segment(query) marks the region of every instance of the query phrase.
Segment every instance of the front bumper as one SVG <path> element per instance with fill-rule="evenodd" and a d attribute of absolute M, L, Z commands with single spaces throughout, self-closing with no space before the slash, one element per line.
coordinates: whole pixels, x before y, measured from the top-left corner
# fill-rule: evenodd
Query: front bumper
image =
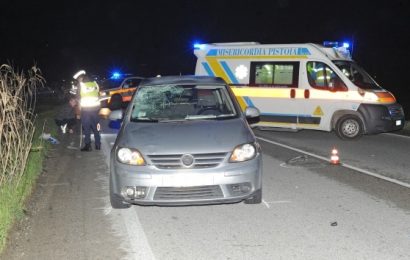
<path fill-rule="evenodd" d="M 119 163 L 115 160 L 111 159 L 111 179 L 114 195 L 131 204 L 148 205 L 194 205 L 209 204 L 232 203 L 239 202 L 250 197 L 262 187 L 262 157 L 259 153 L 256 158 L 247 162 L 235 163 L 225 163 L 219 167 L 204 169 L 189 169 L 169 170 L 159 169 L 153 166 L 132 166 Z M 144 190 L 144 197 L 136 197 L 127 195 L 127 189 Z"/>
<path fill-rule="evenodd" d="M 404 127 L 405 123 L 405 116 L 402 108 L 400 104 L 395 103 L 390 105 L 366 104 L 361 104 L 358 110 L 364 120 L 365 128 L 367 134 L 374 134 L 384 132 L 388 132 L 400 130 Z"/>

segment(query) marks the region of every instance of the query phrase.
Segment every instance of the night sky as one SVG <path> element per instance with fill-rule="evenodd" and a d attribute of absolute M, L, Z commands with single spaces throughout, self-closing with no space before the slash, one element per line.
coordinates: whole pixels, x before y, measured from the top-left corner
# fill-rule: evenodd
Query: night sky
<path fill-rule="evenodd" d="M 185 0 L 175 1 L 53 1 L 54 3 L 39 1 L 2 0 L 0 12 L 0 63 L 11 62 L 19 68 L 29 67 L 35 62 L 41 68 L 46 79 L 50 81 L 71 77 L 77 70 L 82 69 L 106 77 L 112 69 L 118 68 L 125 72 L 146 76 L 194 73 L 195 59 L 192 49 L 192 43 L 197 40 L 204 43 L 246 41 L 257 41 L 263 43 L 302 43 L 306 42 L 321 43 L 325 40 L 340 41 L 348 39 L 354 39 L 354 49 L 353 58 L 361 64 L 381 85 L 394 93 L 399 100 L 410 103 L 410 85 L 407 81 L 410 58 L 410 4 L 408 0 L 368 1 L 292 1 L 288 0 L 252 1 L 189 1 Z"/>

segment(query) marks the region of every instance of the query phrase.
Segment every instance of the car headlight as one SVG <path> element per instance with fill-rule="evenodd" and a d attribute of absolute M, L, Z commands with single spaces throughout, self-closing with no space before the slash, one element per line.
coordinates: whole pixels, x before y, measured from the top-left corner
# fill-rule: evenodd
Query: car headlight
<path fill-rule="evenodd" d="M 125 148 L 119 148 L 117 152 L 117 158 L 119 162 L 126 164 L 135 165 L 140 166 L 145 165 L 145 161 L 143 157 L 140 152 L 135 149 Z"/>
<path fill-rule="evenodd" d="M 257 149 L 254 144 L 247 143 L 249 144 L 243 144 L 236 147 L 233 151 L 229 161 L 232 162 L 241 162 L 253 159 L 256 155 L 257 153 Z"/>

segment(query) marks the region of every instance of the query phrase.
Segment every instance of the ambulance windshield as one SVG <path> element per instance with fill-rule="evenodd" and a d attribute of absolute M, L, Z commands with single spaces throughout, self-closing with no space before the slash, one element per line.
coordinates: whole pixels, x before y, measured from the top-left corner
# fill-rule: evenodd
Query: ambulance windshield
<path fill-rule="evenodd" d="M 350 81 L 357 86 L 363 89 L 372 89 L 377 90 L 382 88 L 371 78 L 371 77 L 366 71 L 357 64 L 353 62 L 349 61 L 344 61 L 336 60 L 338 61 L 333 61 L 335 65 L 339 68 Z"/>

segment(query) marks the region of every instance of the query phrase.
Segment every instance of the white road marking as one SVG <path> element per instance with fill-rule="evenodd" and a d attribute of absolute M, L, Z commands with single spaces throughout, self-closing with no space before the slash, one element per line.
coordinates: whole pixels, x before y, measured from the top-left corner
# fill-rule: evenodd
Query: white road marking
<path fill-rule="evenodd" d="M 135 207 L 131 207 L 131 208 L 123 210 L 119 210 L 122 212 L 120 214 L 122 218 L 126 228 L 128 235 L 128 239 L 131 246 L 134 259 L 155 259 L 154 255 L 146 237 L 146 235 L 140 222 L 136 211 Z"/>
<path fill-rule="evenodd" d="M 410 184 L 388 177 L 375 173 L 371 172 L 367 170 L 363 169 L 350 165 L 348 164 L 342 163 L 339 165 L 362 173 L 390 182 L 397 184 L 404 187 L 410 188 Z M 257 139 L 285 148 L 301 153 L 306 154 L 308 155 L 330 163 L 330 159 L 329 159 L 325 157 L 308 152 L 297 148 L 293 147 L 280 143 L 264 138 L 260 137 L 257 137 Z"/>
<path fill-rule="evenodd" d="M 410 136 L 397 134 L 391 133 L 382 133 L 383 135 L 387 135 L 392 136 L 399 137 L 403 138 L 410 139 Z"/>
<path fill-rule="evenodd" d="M 272 201 L 268 202 L 263 199 L 262 198 L 262 202 L 269 210 L 271 206 L 269 205 L 272 204 L 282 204 L 291 203 L 291 201 L 286 200 Z"/>
<path fill-rule="evenodd" d="M 281 204 L 292 203 L 292 201 L 284 200 L 280 201 L 279 199 L 279 201 L 275 201 L 265 202 L 268 204 Z"/>
<path fill-rule="evenodd" d="M 129 247 L 130 248 L 126 248 L 128 254 L 126 258 L 133 259 L 155 259 L 155 257 L 142 226 L 139 220 L 137 212 L 137 208 L 134 206 L 128 209 L 113 209 L 109 210 L 105 209 L 104 211 L 104 215 L 112 214 L 114 213 L 120 216 L 122 220 L 125 231 L 128 234 L 121 234 L 122 236 L 126 236 Z M 107 144 L 111 141 L 105 137 L 112 137 L 117 135 L 115 134 L 103 134 L 102 137 L 102 141 L 104 141 L 106 145 L 102 145 L 103 151 L 105 155 L 107 165 L 110 166 L 110 154 L 111 146 Z"/>

